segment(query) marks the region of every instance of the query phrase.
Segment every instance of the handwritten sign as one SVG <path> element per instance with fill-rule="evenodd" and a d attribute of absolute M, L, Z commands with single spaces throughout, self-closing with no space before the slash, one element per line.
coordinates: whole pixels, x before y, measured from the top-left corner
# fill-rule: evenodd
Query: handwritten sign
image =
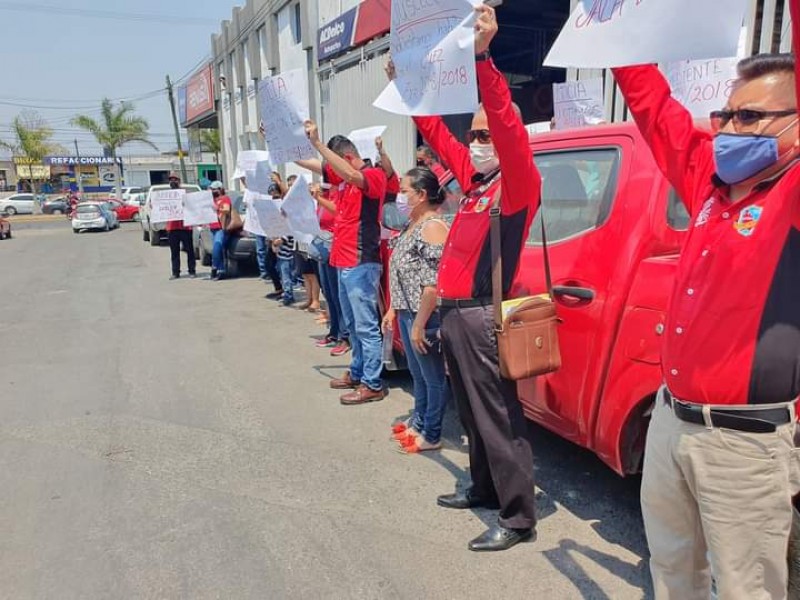
<path fill-rule="evenodd" d="M 254 150 L 248 150 L 246 151 L 241 151 L 237 156 L 236 171 L 234 174 L 234 178 L 239 177 L 253 177 L 258 163 L 264 161 L 270 162 L 270 152 Z"/>
<path fill-rule="evenodd" d="M 266 141 L 272 163 L 278 165 L 315 157 L 316 153 L 306 136 L 303 123 L 310 117 L 307 72 L 302 69 L 294 69 L 262 80 L 259 85 L 259 100 L 264 125 Z"/>
<path fill-rule="evenodd" d="M 185 226 L 206 225 L 218 222 L 218 218 L 214 204 L 213 194 L 209 190 L 186 194 L 184 201 L 183 221 Z"/>
<path fill-rule="evenodd" d="M 184 216 L 184 208 L 183 204 L 186 193 L 183 189 L 155 191 L 151 193 L 150 203 L 151 203 L 150 221 L 153 223 L 162 223 L 182 220 Z"/>
<path fill-rule="evenodd" d="M 273 171 L 271 163 L 268 161 L 259 161 L 256 165 L 255 171 L 252 174 L 252 176 L 247 178 L 247 184 L 249 188 L 256 192 L 264 194 L 268 194 L 272 185 L 273 185 L 272 176 Z"/>
<path fill-rule="evenodd" d="M 374 103 L 375 107 L 395 114 L 423 116 L 474 112 L 478 105 L 477 84 L 474 55 L 474 40 L 475 8 L 482 0 L 426 0 L 422 2 L 391 2 L 390 52 L 396 69 L 396 79 L 388 85 Z"/>
<path fill-rule="evenodd" d="M 301 174 L 285 196 L 282 207 L 294 236 L 298 241 L 308 244 L 320 233 L 320 229 L 316 203 L 309 191 L 308 182 Z"/>
<path fill-rule="evenodd" d="M 375 140 L 378 137 L 383 135 L 387 128 L 386 126 L 375 126 L 352 131 L 347 137 L 356 147 L 362 159 L 369 159 L 375 162 L 378 156 Z"/>
<path fill-rule="evenodd" d="M 747 28 L 742 28 L 736 58 L 720 58 L 707 60 L 670 62 L 662 66 L 662 70 L 669 81 L 672 91 L 672 96 L 684 105 L 695 118 L 707 118 L 712 111 L 722 108 L 730 97 L 737 78 L 737 67 L 739 59 L 746 56 Z"/>
<path fill-rule="evenodd" d="M 741 27 L 749 0 L 682 0 L 580 0 L 545 60 L 544 66 L 555 67 L 602 68 L 693 59 L 704 59 L 735 55 Z"/>
<path fill-rule="evenodd" d="M 572 81 L 553 85 L 555 125 L 558 130 L 584 127 L 598 124 L 605 121 L 605 115 L 602 78 L 588 80 Z"/>
<path fill-rule="evenodd" d="M 245 215 L 244 230 L 258 236 L 274 238 L 291 235 L 291 231 L 287 220 L 281 213 L 281 201 L 272 199 L 267 196 L 247 190 L 244 197 L 247 208 Z"/>

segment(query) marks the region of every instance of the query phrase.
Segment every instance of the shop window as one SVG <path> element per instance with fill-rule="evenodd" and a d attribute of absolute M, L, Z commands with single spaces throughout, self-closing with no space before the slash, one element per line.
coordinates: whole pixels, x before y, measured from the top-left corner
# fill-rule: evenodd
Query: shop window
<path fill-rule="evenodd" d="M 558 152 L 537 154 L 534 158 L 542 177 L 542 208 L 538 211 L 530 232 L 528 244 L 541 244 L 541 219 L 544 212 L 548 242 L 556 242 L 577 236 L 602 226 L 608 218 L 617 191 L 620 154 L 619 148 L 605 148 L 591 150 Z"/>

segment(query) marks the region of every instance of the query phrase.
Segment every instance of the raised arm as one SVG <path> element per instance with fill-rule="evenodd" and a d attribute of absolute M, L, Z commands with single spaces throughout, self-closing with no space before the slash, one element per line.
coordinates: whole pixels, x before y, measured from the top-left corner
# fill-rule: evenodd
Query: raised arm
<path fill-rule="evenodd" d="M 492 138 L 499 161 L 502 177 L 501 211 L 505 214 L 512 214 L 527 208 L 535 212 L 538 208 L 541 197 L 541 177 L 534 163 L 528 133 L 512 102 L 511 93 L 505 78 L 495 66 L 490 57 L 478 61 L 476 65 L 479 89 Z M 484 5 L 477 8 L 479 15 L 476 27 L 476 57 L 487 52 L 492 39 L 497 31 L 497 23 L 493 8 Z"/>
<path fill-rule="evenodd" d="M 688 110 L 672 97 L 669 83 L 655 65 L 615 68 L 613 73 L 639 129 L 648 144 L 659 167 L 687 206 L 691 214 L 695 215 L 706 198 L 699 196 L 700 189 L 706 187 L 715 171 L 713 156 L 713 139 L 710 133 L 695 127 L 692 117 Z"/>
<path fill-rule="evenodd" d="M 305 130 L 313 147 L 319 152 L 325 162 L 329 164 L 333 171 L 346 182 L 355 186 L 362 190 L 366 189 L 367 182 L 362 172 L 351 166 L 349 162 L 328 148 L 320 139 L 317 125 L 311 120 L 305 121 Z"/>
<path fill-rule="evenodd" d="M 301 160 L 295 161 L 296 165 L 318 175 L 322 175 L 323 173 L 322 161 L 318 159 L 308 159 L 306 160 Z"/>

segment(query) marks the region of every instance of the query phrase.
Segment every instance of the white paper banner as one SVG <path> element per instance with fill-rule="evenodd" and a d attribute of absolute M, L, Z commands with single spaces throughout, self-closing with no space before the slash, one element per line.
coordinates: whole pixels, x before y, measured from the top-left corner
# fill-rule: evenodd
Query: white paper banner
<path fill-rule="evenodd" d="M 347 137 L 351 140 L 358 150 L 361 158 L 365 159 L 369 158 L 373 163 L 377 160 L 378 154 L 375 142 L 376 138 L 383 135 L 387 128 L 386 126 L 375 126 L 352 131 Z"/>
<path fill-rule="evenodd" d="M 592 79 L 553 84 L 555 126 L 559 130 L 584 127 L 598 124 L 605 121 L 604 111 L 603 78 Z"/>
<path fill-rule="evenodd" d="M 295 238 L 303 243 L 310 244 L 314 237 L 320 234 L 319 220 L 317 213 L 317 204 L 309 192 L 308 183 L 304 176 L 300 175 L 288 192 L 283 201 L 282 208 L 287 217 L 289 225 Z"/>
<path fill-rule="evenodd" d="M 316 153 L 305 134 L 304 123 L 310 117 L 307 72 L 303 69 L 294 69 L 262 80 L 259 85 L 259 101 L 264 124 L 266 141 L 272 163 L 278 165 L 316 157 Z"/>
<path fill-rule="evenodd" d="M 151 205 L 150 220 L 153 223 L 164 223 L 170 221 L 178 221 L 183 219 L 184 213 L 183 201 L 186 194 L 185 190 L 181 189 L 156 191 L 152 192 L 150 201 Z"/>
<path fill-rule="evenodd" d="M 273 238 L 292 235 L 286 218 L 280 213 L 281 201 L 272 199 L 267 196 L 247 190 L 244 197 L 247 208 L 245 215 L 244 230 L 256 235 Z"/>
<path fill-rule="evenodd" d="M 237 157 L 236 169 L 233 176 L 234 179 L 244 177 L 253 177 L 258 163 L 264 161 L 270 162 L 270 152 L 253 150 L 240 151 Z"/>
<path fill-rule="evenodd" d="M 184 201 L 183 221 L 185 226 L 206 225 L 218 222 L 218 217 L 214 205 L 213 192 L 207 191 L 186 194 Z"/>
<path fill-rule="evenodd" d="M 483 0 L 427 0 L 423 2 L 391 2 L 391 17 L 390 49 L 397 76 L 384 90 L 374 103 L 375 107 L 392 113 L 417 116 L 471 113 L 478 108 L 478 97 L 474 55 L 474 28 L 476 16 L 474 9 Z"/>
<path fill-rule="evenodd" d="M 677 61 L 663 65 L 662 70 L 669 81 L 672 89 L 672 96 L 680 102 L 697 118 L 708 118 L 710 112 L 723 108 L 732 93 L 734 84 L 737 78 L 737 66 L 740 59 L 746 57 L 747 28 L 742 28 L 736 58 L 724 58 L 696 61 Z"/>
<path fill-rule="evenodd" d="M 268 161 L 259 161 L 256 165 L 255 171 L 253 172 L 252 177 L 247 177 L 247 184 L 248 188 L 258 193 L 264 194 L 268 194 L 273 183 L 272 178 L 273 169 L 271 163 Z"/>
<path fill-rule="evenodd" d="M 739 34 L 749 0 L 580 0 L 545 60 L 544 67 L 604 68 L 692 59 L 704 59 L 735 55 Z"/>

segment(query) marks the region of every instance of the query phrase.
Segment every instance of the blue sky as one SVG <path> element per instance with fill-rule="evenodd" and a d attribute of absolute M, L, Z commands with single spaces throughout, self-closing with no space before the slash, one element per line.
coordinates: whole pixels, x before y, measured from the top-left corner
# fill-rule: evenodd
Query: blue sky
<path fill-rule="evenodd" d="M 33 107 L 55 129 L 54 140 L 74 152 L 73 138 L 78 137 L 81 155 L 98 154 L 101 150 L 88 134 L 74 129 L 68 122 L 75 114 L 97 114 L 102 97 L 131 98 L 164 88 L 166 74 L 176 81 L 210 54 L 210 38 L 223 19 L 229 18 L 236 2 L 221 0 L 140 0 L 135 3 L 94 0 L 25 0 L 10 2 L 0 0 L 0 18 L 3 34 L 2 88 L 0 92 L 0 140 L 12 141 L 9 126 L 14 117 L 26 107 Z M 162 150 L 175 149 L 172 122 L 165 93 L 135 103 L 137 113 L 148 119 L 153 142 Z M 146 146 L 130 145 L 122 154 L 152 153 Z"/>

